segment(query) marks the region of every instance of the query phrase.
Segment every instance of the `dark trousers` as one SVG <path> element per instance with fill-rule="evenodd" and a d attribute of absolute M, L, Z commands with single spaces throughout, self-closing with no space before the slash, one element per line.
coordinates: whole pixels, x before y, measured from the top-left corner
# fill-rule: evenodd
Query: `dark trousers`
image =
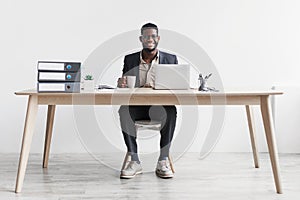
<path fill-rule="evenodd" d="M 174 133 L 176 122 L 177 112 L 175 106 L 124 106 L 124 105 L 120 107 L 119 112 L 122 131 L 125 143 L 127 147 L 127 151 L 132 155 L 132 160 L 138 160 L 137 152 L 136 133 L 135 120 L 153 120 L 161 122 L 161 128 L 160 132 L 161 136 L 160 143 L 160 160 L 168 156 L 171 143 Z"/>

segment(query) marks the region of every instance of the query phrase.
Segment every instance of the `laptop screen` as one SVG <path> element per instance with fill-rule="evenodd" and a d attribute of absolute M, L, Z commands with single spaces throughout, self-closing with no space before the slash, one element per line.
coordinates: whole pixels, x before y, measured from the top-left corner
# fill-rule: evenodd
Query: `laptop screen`
<path fill-rule="evenodd" d="M 157 64 L 153 67 L 155 67 L 155 74 L 154 89 L 161 89 L 180 90 L 189 89 L 190 87 L 190 65 L 188 64 Z"/>

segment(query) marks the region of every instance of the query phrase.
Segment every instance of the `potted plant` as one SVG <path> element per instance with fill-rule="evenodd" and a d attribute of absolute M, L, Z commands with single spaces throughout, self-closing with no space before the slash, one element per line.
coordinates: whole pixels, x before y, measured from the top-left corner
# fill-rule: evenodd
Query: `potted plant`
<path fill-rule="evenodd" d="M 95 87 L 94 83 L 94 79 L 92 75 L 88 74 L 86 75 L 85 75 L 83 79 L 84 79 L 83 86 L 84 84 L 83 89 L 86 91 L 94 91 L 94 87 Z"/>

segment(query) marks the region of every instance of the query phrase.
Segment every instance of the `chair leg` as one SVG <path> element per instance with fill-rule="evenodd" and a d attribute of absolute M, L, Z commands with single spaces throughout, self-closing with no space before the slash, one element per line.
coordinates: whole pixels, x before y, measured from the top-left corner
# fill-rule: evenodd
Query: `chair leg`
<path fill-rule="evenodd" d="M 171 169 L 174 174 L 175 172 L 172 160 L 170 154 L 168 157 Z"/>

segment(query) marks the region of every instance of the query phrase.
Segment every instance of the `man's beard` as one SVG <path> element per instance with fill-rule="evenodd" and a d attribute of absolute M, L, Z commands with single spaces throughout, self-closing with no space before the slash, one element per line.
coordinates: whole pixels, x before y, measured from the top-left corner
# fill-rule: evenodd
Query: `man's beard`
<path fill-rule="evenodd" d="M 149 48 L 143 47 L 143 51 L 144 50 L 149 53 L 150 53 L 156 50 L 156 49 L 158 45 L 158 43 L 155 43 L 155 46 L 153 48 Z"/>
<path fill-rule="evenodd" d="M 142 49 L 149 53 L 153 52 L 156 48 L 151 48 L 153 49 L 148 48 L 144 48 Z"/>

